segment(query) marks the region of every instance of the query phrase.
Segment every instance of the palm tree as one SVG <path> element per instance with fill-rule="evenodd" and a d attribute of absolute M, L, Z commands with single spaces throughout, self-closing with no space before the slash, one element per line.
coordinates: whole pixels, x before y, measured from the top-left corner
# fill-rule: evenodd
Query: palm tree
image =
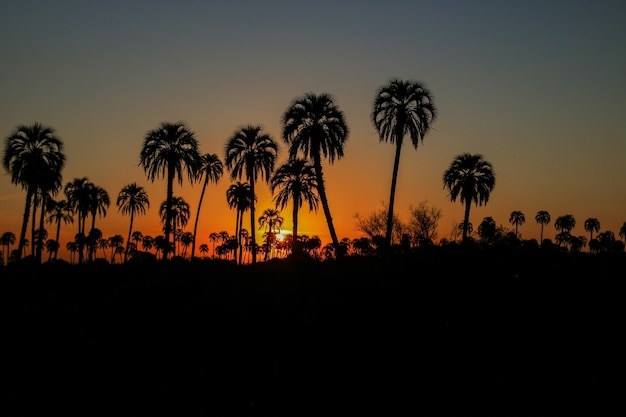
<path fill-rule="evenodd" d="M 10 247 L 14 244 L 16 240 L 16 235 L 12 232 L 4 232 L 0 238 L 0 243 L 1 241 L 2 245 L 6 247 L 6 260 L 5 264 L 9 264 L 8 263 L 10 252 Z"/>
<path fill-rule="evenodd" d="M 279 192 L 273 196 L 277 208 L 284 209 L 291 199 L 293 202 L 293 239 L 292 252 L 299 255 L 301 247 L 298 243 L 298 213 L 304 202 L 308 203 L 310 211 L 317 211 L 319 198 L 314 192 L 317 188 L 317 181 L 314 168 L 306 159 L 299 158 L 289 160 L 275 171 L 270 181 L 270 187 L 273 195 L 277 190 Z"/>
<path fill-rule="evenodd" d="M 66 224 L 75 222 L 74 220 L 71 209 L 67 200 L 61 200 L 57 201 L 52 201 L 51 207 L 50 214 L 46 220 L 47 223 L 51 224 L 56 223 L 56 236 L 55 240 L 59 243 L 57 250 L 60 245 L 59 238 L 60 240 L 60 234 L 61 222 Z M 54 257 L 56 260 L 57 256 L 57 252 L 55 252 Z"/>
<path fill-rule="evenodd" d="M 536 222 L 541 225 L 540 242 L 543 243 L 543 234 L 544 226 L 550 223 L 551 219 L 551 217 L 548 211 L 543 210 L 539 211 L 538 211 L 535 217 Z"/>
<path fill-rule="evenodd" d="M 223 165 L 217 154 L 205 154 L 200 157 L 200 165 L 197 172 L 198 179 L 204 178 L 202 189 L 198 205 L 193 232 L 193 239 L 191 253 L 191 258 L 193 258 L 195 254 L 195 246 L 197 234 L 197 227 L 202 203 L 206 187 L 210 181 L 217 184 L 223 173 Z"/>
<path fill-rule="evenodd" d="M 593 240 L 593 233 L 595 232 L 597 233 L 600 229 L 600 223 L 598 219 L 596 218 L 587 218 L 584 223 L 584 227 L 585 231 L 589 232 L 590 236 L 589 241 Z"/>
<path fill-rule="evenodd" d="M 102 188 L 91 183 L 88 191 L 89 195 L 89 211 L 92 219 L 91 230 L 95 230 L 95 223 L 96 215 L 99 215 L 101 217 L 105 217 L 110 203 L 110 199 L 108 193 Z M 93 261 L 92 260 L 94 253 L 94 247 L 92 247 L 89 253 L 89 261 Z"/>
<path fill-rule="evenodd" d="M 65 163 L 65 156 L 63 152 L 63 142 L 55 134 L 54 128 L 46 127 L 36 122 L 32 126 L 20 125 L 6 138 L 3 160 L 3 166 L 6 171 L 11 174 L 11 182 L 16 185 L 20 185 L 26 192 L 25 206 L 17 253 L 17 260 L 21 258 L 26 238 L 26 232 L 32 201 L 38 190 L 52 191 L 57 183 L 60 188 L 61 172 Z"/>
<path fill-rule="evenodd" d="M 395 143 L 396 147 L 387 220 L 385 243 L 387 249 L 391 246 L 395 195 L 401 152 L 404 137 L 409 135 L 415 150 L 429 131 L 432 124 L 437 118 L 437 109 L 433 103 L 433 95 L 420 81 L 401 80 L 393 78 L 385 85 L 379 88 L 376 94 L 371 117 L 379 136 L 380 141 Z"/>
<path fill-rule="evenodd" d="M 122 252 L 118 249 L 123 248 L 124 240 L 123 236 L 117 234 L 113 236 L 108 238 L 109 246 L 111 249 L 111 263 L 115 263 L 115 255 Z"/>
<path fill-rule="evenodd" d="M 259 229 L 262 229 L 265 225 L 266 248 L 264 261 L 268 260 L 272 245 L 275 243 L 277 234 L 280 233 L 280 229 L 284 220 L 280 213 L 277 209 L 270 208 L 265 210 L 259 218 Z"/>
<path fill-rule="evenodd" d="M 239 263 L 242 264 L 242 255 L 241 234 L 243 222 L 243 215 L 252 205 L 252 194 L 250 186 L 248 183 L 242 183 L 238 181 L 237 183 L 231 185 L 227 190 L 226 195 L 229 208 L 236 209 L 236 224 L 235 235 L 239 249 Z"/>
<path fill-rule="evenodd" d="M 525 221 L 525 217 L 523 213 L 520 211 L 513 211 L 510 215 L 509 222 L 513 225 L 515 226 L 515 236 L 519 238 L 518 230 L 518 226 L 523 225 Z"/>
<path fill-rule="evenodd" d="M 85 226 L 86 220 L 90 211 L 91 199 L 90 190 L 93 185 L 86 176 L 81 178 L 76 178 L 65 185 L 64 191 L 71 211 L 77 215 L 78 230 L 77 234 L 85 235 Z M 78 263 L 82 265 L 83 259 L 83 248 L 84 239 L 77 240 Z"/>
<path fill-rule="evenodd" d="M 467 239 L 471 202 L 475 202 L 476 206 L 486 204 L 495 185 L 495 173 L 492 166 L 488 161 L 484 160 L 482 154 L 473 154 L 465 153 L 457 156 L 453 161 L 448 169 L 444 173 L 443 178 L 444 188 L 449 189 L 451 201 L 455 202 L 458 197 L 461 203 L 465 205 L 462 240 L 466 243 Z"/>
<path fill-rule="evenodd" d="M 171 222 L 173 230 L 175 231 L 179 228 L 183 228 L 187 225 L 190 213 L 190 205 L 181 197 L 174 196 L 169 200 L 170 206 L 169 213 L 168 210 L 168 201 L 165 201 L 161 204 L 159 212 L 161 219 L 164 224 L 166 223 L 166 218 L 168 214 L 171 216 Z M 163 254 L 164 258 L 168 250 L 166 245 L 166 250 Z M 176 246 L 174 242 L 174 251 L 176 255 Z M 169 246 L 169 243 L 166 238 L 166 242 Z"/>
<path fill-rule="evenodd" d="M 624 222 L 619 231 L 619 235 L 623 240 L 624 238 L 625 244 L 626 242 L 626 222 Z"/>
<path fill-rule="evenodd" d="M 192 183 L 197 177 L 197 169 L 200 165 L 200 154 L 198 150 L 198 142 L 193 132 L 188 129 L 183 123 L 172 123 L 164 122 L 157 128 L 148 132 L 145 138 L 140 155 L 140 164 L 144 169 L 149 180 L 153 181 L 157 178 L 166 178 L 167 188 L 164 224 L 165 241 L 163 259 L 167 259 L 171 234 L 173 229 L 172 221 L 173 185 L 175 178 L 182 186 L 184 170 L 188 174 L 188 178 Z"/>
<path fill-rule="evenodd" d="M 45 246 L 49 254 L 48 261 L 52 260 L 52 255 L 57 253 L 60 245 L 59 245 L 58 241 L 51 239 L 50 239 L 46 241 Z"/>
<path fill-rule="evenodd" d="M 140 186 L 139 187 L 136 182 L 124 186 L 118 195 L 116 203 L 119 211 L 123 214 L 130 214 L 130 222 L 126 248 L 123 262 L 126 263 L 130 246 L 132 231 L 135 214 L 142 215 L 146 213 L 146 208 L 149 208 L 149 199 L 144 187 Z"/>
<path fill-rule="evenodd" d="M 257 178 L 268 181 L 273 171 L 278 152 L 278 145 L 269 134 L 261 133 L 262 128 L 259 126 L 248 125 L 237 130 L 228 140 L 225 152 L 225 162 L 227 167 L 230 171 L 232 180 L 240 179 L 244 176 L 250 184 L 252 199 L 250 210 L 250 218 L 252 234 L 252 264 L 256 263 L 255 212 L 255 186 Z"/>
<path fill-rule="evenodd" d="M 478 234 L 483 242 L 488 244 L 493 242 L 497 232 L 497 226 L 495 221 L 491 216 L 485 217 L 478 227 Z"/>
<path fill-rule="evenodd" d="M 558 232 L 556 241 L 557 240 L 560 246 L 568 242 L 571 237 L 570 231 L 576 226 L 576 221 L 573 215 L 568 214 L 566 215 L 560 216 L 556 219 L 554 224 L 555 228 Z"/>
<path fill-rule="evenodd" d="M 343 157 L 345 144 L 349 136 L 349 131 L 344 114 L 335 103 L 333 98 L 330 94 L 322 93 L 318 95 L 311 93 L 306 93 L 305 95 L 295 98 L 282 116 L 282 140 L 289 145 L 290 159 L 295 159 L 300 151 L 306 159 L 312 160 L 317 180 L 317 190 L 329 229 L 333 244 L 338 249 L 339 243 L 334 226 L 326 193 L 326 188 L 322 168 L 322 157 L 327 158 L 331 165 L 335 160 Z"/>

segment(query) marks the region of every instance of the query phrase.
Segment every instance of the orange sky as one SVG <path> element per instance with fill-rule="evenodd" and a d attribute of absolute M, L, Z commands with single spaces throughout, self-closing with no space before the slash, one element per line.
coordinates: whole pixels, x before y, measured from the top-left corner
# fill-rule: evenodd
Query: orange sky
<path fill-rule="evenodd" d="M 539 227 L 533 219 L 538 210 L 547 210 L 555 217 L 572 213 L 578 222 L 573 234 L 588 236 L 582 225 L 587 217 L 599 218 L 602 230 L 617 232 L 626 220 L 626 167 L 626 117 L 626 56 L 623 52 L 625 3 L 580 1 L 526 2 L 514 5 L 504 2 L 446 2 L 431 4 L 403 1 L 316 2 L 315 6 L 289 3 L 264 5 L 246 1 L 219 5 L 190 2 L 113 2 L 99 4 L 50 4 L 46 2 L 16 2 L 4 8 L 0 36 L 3 64 L 0 69 L 0 134 L 5 138 L 19 125 L 37 121 L 54 128 L 65 145 L 67 164 L 63 172 L 64 184 L 81 176 L 106 189 L 112 202 L 106 217 L 95 220 L 105 236 L 127 235 L 129 218 L 120 215 L 114 202 L 122 187 L 135 181 L 147 189 L 152 207 L 146 216 L 136 218 L 135 229 L 154 236 L 161 233 L 157 207 L 165 198 L 165 181 L 149 182 L 138 163 L 144 135 L 162 122 L 184 121 L 197 135 L 202 153 L 217 153 L 222 159 L 227 138 L 242 124 L 259 124 L 280 143 L 280 118 L 292 99 L 307 92 L 330 93 L 344 112 L 351 131 L 343 159 L 324 165 L 330 206 L 339 238 L 360 236 L 353 215 L 370 215 L 389 200 L 394 146 L 380 142 L 369 118 L 376 89 L 393 77 L 423 81 L 432 92 L 440 115 L 418 149 L 403 147 L 394 212 L 405 222 L 410 208 L 425 200 L 443 211 L 438 237 L 449 237 L 451 227 L 463 219 L 463 206 L 451 202 L 442 185 L 442 175 L 456 155 L 466 152 L 483 154 L 496 171 L 496 186 L 486 207 L 472 207 L 471 220 L 476 227 L 486 215 L 507 228 L 511 211 L 522 210 L 527 222 L 519 228 L 523 238 L 539 238 Z M 200 217 L 198 244 L 207 243 L 210 232 L 234 232 L 235 212 L 228 209 L 225 193 L 231 182 L 227 172 L 218 185 L 209 185 Z M 0 234 L 10 230 L 19 236 L 25 193 L 4 173 L 0 180 Z M 300 233 L 319 236 L 325 245 L 330 239 L 321 207 L 317 215 L 301 210 Z M 192 206 L 188 230 L 192 230 L 201 186 L 175 186 L 174 191 Z M 258 186 L 257 216 L 273 206 L 267 185 Z M 73 239 L 77 225 L 62 226 L 61 246 Z M 283 210 L 284 228 L 291 229 L 291 208 Z M 286 147 L 281 143 L 278 165 L 287 159 Z M 546 228 L 545 237 L 554 238 L 553 223 Z M 29 31 L 21 28 L 29 20 Z"/>

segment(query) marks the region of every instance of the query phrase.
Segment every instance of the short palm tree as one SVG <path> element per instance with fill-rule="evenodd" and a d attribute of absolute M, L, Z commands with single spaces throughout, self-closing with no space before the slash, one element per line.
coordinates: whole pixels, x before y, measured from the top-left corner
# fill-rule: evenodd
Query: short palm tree
<path fill-rule="evenodd" d="M 270 208 L 265 210 L 259 218 L 259 227 L 261 230 L 264 226 L 265 228 L 266 243 L 265 260 L 266 262 L 268 259 L 273 245 L 276 241 L 276 236 L 280 231 L 284 218 L 280 215 L 280 211 L 274 208 Z"/>
<path fill-rule="evenodd" d="M 525 218 L 524 214 L 520 211 L 513 211 L 510 215 L 509 222 L 513 225 L 515 226 L 515 236 L 519 238 L 518 227 L 518 226 L 523 225 L 525 222 Z"/>
<path fill-rule="evenodd" d="M 385 247 L 390 248 L 392 241 L 393 215 L 397 180 L 402 146 L 404 137 L 409 136 L 415 149 L 429 131 L 432 124 L 437 118 L 437 109 L 433 103 L 433 96 L 430 90 L 426 88 L 424 84 L 418 81 L 402 80 L 393 78 L 385 85 L 379 88 L 376 93 L 371 117 L 379 136 L 381 142 L 389 142 L 396 145 L 393 169 L 385 241 Z"/>
<path fill-rule="evenodd" d="M 541 211 L 538 211 L 535 217 L 536 223 L 541 224 L 540 241 L 542 244 L 543 242 L 543 236 L 544 226 L 550 223 L 551 219 L 549 212 L 544 210 L 539 210 Z"/>
<path fill-rule="evenodd" d="M 492 164 L 485 160 L 481 154 L 473 154 L 465 153 L 457 156 L 453 161 L 448 169 L 444 173 L 443 178 L 444 188 L 449 190 L 451 201 L 454 202 L 459 198 L 461 203 L 465 205 L 465 209 L 463 225 L 463 232 L 462 236 L 463 242 L 467 242 L 469 219 L 471 203 L 474 202 L 477 206 L 485 204 L 488 202 L 491 192 L 495 186 L 495 173 L 493 169 Z"/>
<path fill-rule="evenodd" d="M 65 156 L 63 152 L 63 141 L 57 137 L 53 128 L 44 126 L 36 122 L 31 125 L 19 125 L 6 139 L 3 157 L 3 167 L 11 176 L 11 182 L 16 185 L 20 185 L 26 192 L 26 199 L 17 253 L 17 260 L 21 258 L 26 240 L 26 232 L 32 201 L 39 189 L 50 190 L 50 175 L 53 181 L 60 181 L 62 170 L 65 164 Z M 41 183 L 45 182 L 44 188 Z"/>
<path fill-rule="evenodd" d="M 291 200 L 292 204 L 293 227 L 292 231 L 293 237 L 292 252 L 299 255 L 301 249 L 298 240 L 298 213 L 304 202 L 308 203 L 310 211 L 317 211 L 319 198 L 314 192 L 317 188 L 317 181 L 314 168 L 306 159 L 298 158 L 289 160 L 275 171 L 270 181 L 270 187 L 277 208 L 284 209 Z"/>
<path fill-rule="evenodd" d="M 576 221 L 573 215 L 567 214 L 568 215 L 559 216 L 555 221 L 554 226 L 558 233 L 556 239 L 560 246 L 561 246 L 569 242 L 569 238 L 571 237 L 571 230 L 576 226 Z"/>
<path fill-rule="evenodd" d="M 157 178 L 165 178 L 167 182 L 167 190 L 165 204 L 164 231 L 165 239 L 163 259 L 167 259 L 170 246 L 170 238 L 173 228 L 172 222 L 173 186 L 175 178 L 181 186 L 183 182 L 183 172 L 187 173 L 188 178 L 192 183 L 197 177 L 197 170 L 200 165 L 199 145 L 194 133 L 181 122 L 177 123 L 163 122 L 160 126 L 146 134 L 140 154 L 140 164 L 144 169 L 149 180 L 153 181 Z"/>
<path fill-rule="evenodd" d="M 9 258 L 11 245 L 15 244 L 16 238 L 15 234 L 12 232 L 4 232 L 0 238 L 0 241 L 5 248 L 6 246 L 6 256 L 5 254 L 6 259 L 5 264 L 8 263 Z"/>
<path fill-rule="evenodd" d="M 626 222 L 624 222 L 619 231 L 619 235 L 623 240 L 624 238 L 625 244 L 626 242 Z"/>
<path fill-rule="evenodd" d="M 182 197 L 172 196 L 172 198 L 168 201 L 163 202 L 160 207 L 159 214 L 163 223 L 165 224 L 167 216 L 171 216 L 171 223 L 174 231 L 184 228 L 188 223 L 190 212 L 190 206 Z M 170 246 L 164 246 L 165 252 L 169 251 Z M 176 256 L 176 245 L 174 242 L 173 247 Z M 166 238 L 166 244 L 169 245 Z M 170 206 L 168 212 L 168 205 Z M 163 256 L 165 256 L 164 252 Z"/>
<path fill-rule="evenodd" d="M 332 219 L 326 192 L 326 186 L 323 175 L 322 166 L 322 158 L 327 158 L 331 165 L 335 160 L 343 157 L 345 144 L 349 136 L 349 131 L 344 114 L 336 104 L 333 97 L 326 93 L 318 94 L 308 93 L 293 100 L 283 115 L 282 120 L 282 140 L 289 145 L 289 153 L 290 159 L 295 159 L 300 151 L 306 159 L 312 160 L 317 182 L 317 191 L 320 199 L 334 247 L 339 249 L 339 242 Z"/>
<path fill-rule="evenodd" d="M 270 135 L 262 132 L 261 126 L 247 125 L 235 131 L 233 135 L 227 141 L 225 152 L 225 163 L 231 174 L 231 179 L 234 180 L 245 178 L 249 183 L 252 197 L 252 203 L 250 207 L 250 218 L 252 234 L 252 264 L 256 263 L 255 213 L 255 203 L 256 195 L 255 188 L 257 179 L 268 181 L 273 171 L 278 153 L 278 145 Z"/>
<path fill-rule="evenodd" d="M 239 250 L 239 263 L 242 264 L 242 246 L 241 244 L 243 220 L 244 213 L 252 206 L 252 201 L 253 199 L 250 185 L 247 183 L 242 183 L 238 181 L 227 189 L 226 195 L 229 208 L 236 210 L 236 222 L 235 235 Z M 211 240 L 216 241 L 220 236 L 216 233 L 212 233 L 210 236 Z"/>
<path fill-rule="evenodd" d="M 53 201 L 51 207 L 50 213 L 46 221 L 49 223 L 56 223 L 56 236 L 55 240 L 59 243 L 57 250 L 60 246 L 60 242 L 59 242 L 61 225 L 62 221 L 64 224 L 73 223 L 74 220 L 71 209 L 67 200 L 61 200 L 57 201 Z M 58 258 L 57 257 L 57 252 L 54 253 L 54 259 Z"/>
<path fill-rule="evenodd" d="M 205 154 L 200 157 L 200 165 L 197 171 L 198 179 L 203 180 L 201 193 L 198 205 L 193 232 L 193 239 L 191 253 L 191 258 L 194 258 L 195 254 L 198 221 L 200 216 L 200 212 L 206 188 L 209 182 L 217 183 L 223 175 L 223 165 L 217 154 Z"/>
<path fill-rule="evenodd" d="M 89 191 L 89 210 L 91 217 L 92 222 L 91 226 L 91 230 L 95 230 L 95 223 L 96 215 L 99 215 L 101 217 L 105 217 L 107 213 L 107 210 L 110 204 L 110 199 L 108 194 L 106 190 L 98 186 L 91 184 Z M 92 261 L 94 253 L 94 248 L 92 247 L 89 253 L 89 260 Z"/>
<path fill-rule="evenodd" d="M 600 229 L 600 223 L 598 219 L 596 218 L 587 218 L 584 223 L 584 227 L 585 231 L 589 232 L 590 236 L 589 241 L 593 240 L 593 232 L 598 233 Z"/>
<path fill-rule="evenodd" d="M 124 186 L 118 195 L 116 203 L 118 209 L 121 213 L 130 215 L 130 222 L 126 248 L 124 254 L 124 258 L 123 262 L 126 263 L 130 245 L 135 214 L 141 215 L 145 214 L 150 205 L 148 195 L 144 188 L 135 182 Z"/>

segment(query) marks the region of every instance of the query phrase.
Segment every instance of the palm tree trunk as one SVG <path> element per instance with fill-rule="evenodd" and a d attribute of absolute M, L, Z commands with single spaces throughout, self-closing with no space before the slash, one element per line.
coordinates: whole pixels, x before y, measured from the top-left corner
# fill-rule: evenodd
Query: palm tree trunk
<path fill-rule="evenodd" d="M 391 187 L 388 211 L 387 226 L 385 240 L 385 249 L 388 250 L 391 246 L 392 241 L 393 225 L 393 217 L 395 198 L 397 179 L 398 174 L 402 143 L 402 139 L 400 135 L 396 142 L 396 150 L 394 160 L 394 166 L 393 170 Z"/>
<path fill-rule="evenodd" d="M 254 215 L 255 211 L 255 175 L 253 170 L 252 173 L 249 177 L 250 181 L 251 198 L 250 213 L 251 225 L 252 247 L 252 264 L 256 264 L 256 257 L 257 253 L 256 248 L 256 238 L 255 219 Z"/>
<path fill-rule="evenodd" d="M 334 226 L 326 194 L 321 163 L 321 158 L 319 153 L 314 153 L 314 164 L 317 181 L 317 188 L 329 229 L 331 237 L 336 253 L 340 255 L 339 243 Z"/>
<path fill-rule="evenodd" d="M 39 203 L 39 200 L 36 193 L 35 192 L 34 199 L 32 208 L 32 212 L 31 235 L 31 256 L 35 256 L 35 248 L 36 244 L 35 239 L 36 221 L 36 217 L 37 207 Z"/>
<path fill-rule="evenodd" d="M 166 216 L 164 228 L 165 246 L 162 256 L 163 260 L 167 260 L 170 247 L 169 243 L 170 243 L 169 239 L 171 232 L 171 225 L 172 217 L 171 219 L 173 193 L 174 169 L 173 165 L 168 165 L 168 178 L 167 185 L 166 208 Z"/>
<path fill-rule="evenodd" d="M 208 181 L 208 176 L 206 176 L 204 181 L 202 190 L 198 205 L 197 213 L 196 218 L 194 223 L 193 236 L 191 255 L 192 260 L 193 259 L 195 254 L 196 241 L 197 231 L 197 227 L 203 198 Z"/>
<path fill-rule="evenodd" d="M 134 217 L 134 211 L 135 210 L 131 209 L 130 218 L 130 223 L 127 241 L 127 245 L 126 245 L 123 263 L 125 264 L 127 262 L 127 258 L 129 249 L 129 244 L 131 239 L 132 229 Z"/>
<path fill-rule="evenodd" d="M 300 252 L 300 247 L 298 243 L 298 217 L 299 197 L 294 195 L 293 208 L 293 215 L 292 246 L 292 253 L 296 255 L 300 255 L 301 251 Z"/>
<path fill-rule="evenodd" d="M 41 203 L 41 210 L 39 222 L 39 233 L 38 240 L 42 240 L 43 238 L 44 223 L 45 215 L 46 199 L 47 198 L 43 197 Z M 42 261 L 43 240 L 42 242 L 38 242 L 36 250 L 36 259 L 40 264 Z"/>
<path fill-rule="evenodd" d="M 471 200 L 469 198 L 466 202 L 464 217 L 463 229 L 462 238 L 462 242 L 465 243 L 467 239 L 467 234 L 469 226 L 469 217 L 471 204 Z"/>

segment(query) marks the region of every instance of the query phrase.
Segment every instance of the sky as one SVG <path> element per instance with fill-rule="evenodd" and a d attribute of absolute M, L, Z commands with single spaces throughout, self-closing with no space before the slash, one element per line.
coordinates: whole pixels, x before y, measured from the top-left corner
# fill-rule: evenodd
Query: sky
<path fill-rule="evenodd" d="M 487 205 L 471 207 L 470 220 L 476 227 L 487 215 L 511 231 L 510 212 L 523 211 L 527 221 L 518 228 L 523 239 L 539 239 L 540 227 L 533 218 L 542 209 L 553 216 L 543 235 L 554 239 L 554 218 L 571 213 L 577 222 L 572 234 L 589 237 L 582 224 L 589 217 L 598 218 L 602 230 L 617 233 L 626 220 L 626 51 L 626 1 L 398 1 L 146 1 L 25 1 L 3 3 L 0 26 L 0 131 L 3 141 L 20 125 L 38 122 L 53 128 L 64 144 L 63 184 L 84 176 L 107 191 L 111 200 L 106 216 L 95 219 L 104 236 L 127 235 L 130 218 L 121 214 L 114 202 L 123 186 L 135 182 L 147 190 L 151 205 L 146 215 L 135 218 L 134 229 L 153 236 L 163 234 L 157 210 L 166 197 L 166 180 L 149 181 L 138 160 L 144 136 L 163 122 L 183 122 L 197 136 L 201 153 L 215 153 L 223 160 L 226 141 L 240 126 L 257 124 L 280 144 L 277 166 L 287 161 L 287 147 L 281 140 L 281 117 L 293 99 L 308 93 L 329 93 L 343 112 L 350 131 L 343 158 L 323 164 L 330 208 L 339 239 L 363 236 L 354 215 L 368 216 L 388 205 L 395 146 L 381 141 L 370 119 L 376 90 L 393 78 L 423 82 L 431 92 L 439 116 L 416 150 L 405 140 L 400 163 L 394 211 L 402 221 L 408 221 L 410 209 L 425 201 L 442 212 L 437 237 L 450 238 L 452 228 L 463 221 L 463 204 L 451 201 L 441 177 L 454 158 L 461 153 L 479 153 L 493 165 L 497 180 Z M 234 182 L 227 171 L 218 183 L 207 187 L 198 226 L 198 244 L 209 243 L 208 234 L 224 230 L 234 235 L 236 213 L 226 203 L 226 189 Z M 3 169 L 0 175 L 0 234 L 10 230 L 19 238 L 26 191 L 11 183 L 11 176 Z M 331 242 L 322 209 L 310 213 L 306 208 L 300 211 L 299 234 L 318 235 L 324 244 Z M 175 185 L 174 192 L 190 204 L 192 213 L 186 230 L 192 231 L 201 189 L 200 184 Z M 258 184 L 256 214 L 274 206 L 268 185 Z M 65 244 L 73 239 L 78 225 L 62 225 L 60 257 L 66 257 Z M 283 229 L 292 229 L 291 208 L 282 209 Z M 48 225 L 50 237 L 56 228 Z"/>

